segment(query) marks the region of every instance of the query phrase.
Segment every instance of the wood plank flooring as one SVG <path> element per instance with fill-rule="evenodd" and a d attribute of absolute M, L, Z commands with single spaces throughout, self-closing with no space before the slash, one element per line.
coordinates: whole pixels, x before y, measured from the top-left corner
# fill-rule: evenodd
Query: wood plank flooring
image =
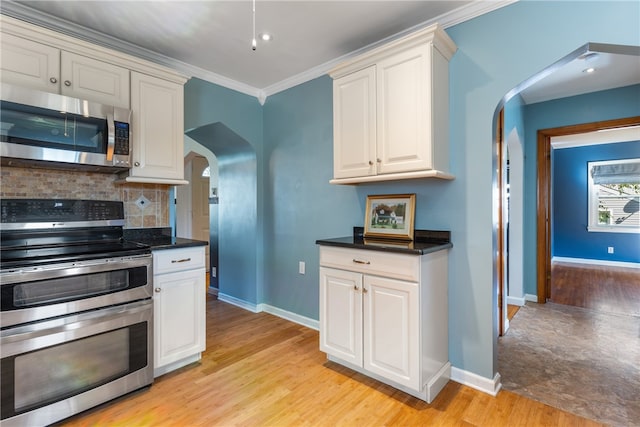
<path fill-rule="evenodd" d="M 150 389 L 129 395 L 69 419 L 60 424 L 66 426 L 354 426 L 532 426 L 598 426 L 603 425 L 504 390 L 494 397 L 451 381 L 431 405 L 327 360 L 318 348 L 318 332 L 265 313 L 252 313 L 217 300 L 209 295 L 207 302 L 207 349 L 200 362 L 158 378 Z"/>
<path fill-rule="evenodd" d="M 640 269 L 562 262 L 552 262 L 551 291 L 550 301 L 560 304 L 571 305 L 611 313 L 636 316 L 640 316 Z"/>

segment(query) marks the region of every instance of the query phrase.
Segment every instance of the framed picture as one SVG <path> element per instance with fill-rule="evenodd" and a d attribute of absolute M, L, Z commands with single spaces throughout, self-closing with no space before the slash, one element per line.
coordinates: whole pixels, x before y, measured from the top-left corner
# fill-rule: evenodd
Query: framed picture
<path fill-rule="evenodd" d="M 415 194 L 398 194 L 396 195 L 371 195 L 367 197 L 364 231 L 364 237 L 368 238 L 389 239 L 413 240 L 414 230 L 415 198 Z"/>

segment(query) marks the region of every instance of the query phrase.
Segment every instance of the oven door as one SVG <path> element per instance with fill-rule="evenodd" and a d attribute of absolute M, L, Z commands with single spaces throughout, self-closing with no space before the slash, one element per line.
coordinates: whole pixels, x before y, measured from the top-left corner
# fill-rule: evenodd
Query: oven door
<path fill-rule="evenodd" d="M 25 323 L 148 298 L 152 297 L 152 258 L 151 253 L 137 256 L 71 262 L 38 267 L 0 271 L 0 326 L 4 328 Z"/>
<path fill-rule="evenodd" d="M 0 331 L 1 397 L 0 410 L 3 427 L 48 425 L 127 393 L 151 384 L 153 380 L 153 342 L 152 299 L 131 303 L 6 329 Z"/>

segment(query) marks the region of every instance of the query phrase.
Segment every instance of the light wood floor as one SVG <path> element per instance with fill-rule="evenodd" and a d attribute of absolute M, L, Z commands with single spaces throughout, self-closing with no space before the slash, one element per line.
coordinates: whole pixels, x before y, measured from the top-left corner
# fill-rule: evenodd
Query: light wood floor
<path fill-rule="evenodd" d="M 611 313 L 636 316 L 640 316 L 640 269 L 584 264 L 560 262 L 552 262 L 550 301 L 560 304 L 571 305 Z"/>
<path fill-rule="evenodd" d="M 255 314 L 219 301 L 209 295 L 207 303 L 207 349 L 201 362 L 158 378 L 150 389 L 132 394 L 61 423 L 66 426 L 255 426 L 428 426 L 597 426 L 602 425 L 503 390 L 495 397 L 451 381 L 433 402 L 429 404 L 326 360 L 325 355 L 318 350 L 318 332 L 265 313 Z"/>

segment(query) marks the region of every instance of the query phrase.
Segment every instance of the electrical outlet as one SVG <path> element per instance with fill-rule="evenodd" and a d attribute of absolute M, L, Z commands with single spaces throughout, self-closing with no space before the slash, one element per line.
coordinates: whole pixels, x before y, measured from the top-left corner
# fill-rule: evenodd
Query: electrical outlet
<path fill-rule="evenodd" d="M 614 252 L 614 247 L 608 247 L 608 254 L 613 254 Z"/>
<path fill-rule="evenodd" d="M 299 274 L 305 275 L 305 263 L 304 261 L 300 261 L 299 264 Z"/>
<path fill-rule="evenodd" d="M 216 276 L 217 278 L 217 268 L 215 267 L 211 267 L 211 276 L 215 278 Z"/>

